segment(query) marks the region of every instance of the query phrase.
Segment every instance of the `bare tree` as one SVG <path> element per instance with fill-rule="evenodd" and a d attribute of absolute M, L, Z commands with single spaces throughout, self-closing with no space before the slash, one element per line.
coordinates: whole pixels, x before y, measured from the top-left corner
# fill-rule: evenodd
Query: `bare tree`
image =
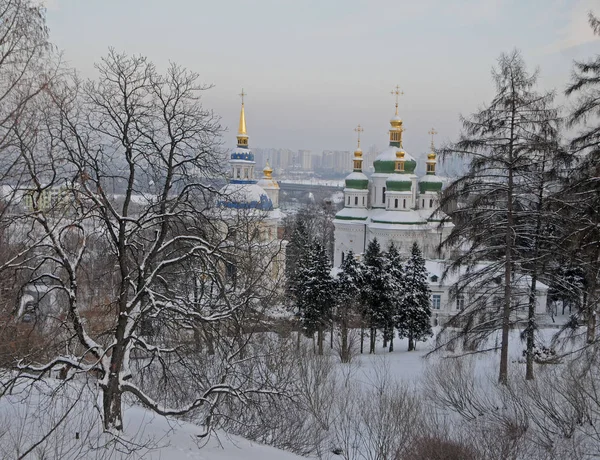
<path fill-rule="evenodd" d="M 270 381 L 240 376 L 235 367 L 251 358 L 243 355 L 248 336 L 242 325 L 250 310 L 257 314 L 274 295 L 277 280 L 272 267 L 280 249 L 261 234 L 261 212 L 254 210 L 232 212 L 217 205 L 227 197 L 220 196 L 215 186 L 222 174 L 218 119 L 200 104 L 201 93 L 209 87 L 199 84 L 197 75 L 173 64 L 162 75 L 143 57 L 129 57 L 112 51 L 97 65 L 98 81 L 82 81 L 76 77 L 53 85 L 44 101 L 13 128 L 19 143 L 19 176 L 27 205 L 13 215 L 10 224 L 26 248 L 4 263 L 5 270 L 17 267 L 28 275 L 29 284 L 42 284 L 55 291 L 58 308 L 54 316 L 62 332 L 55 337 L 63 349 L 46 361 L 25 357 L 17 364 L 21 373 L 40 375 L 61 368 L 97 375 L 101 392 L 104 429 L 117 432 L 123 429 L 122 400 L 125 393 L 160 415 L 201 414 L 208 433 L 218 403 L 226 397 L 248 398 L 253 394 L 277 392 Z M 85 277 L 97 260 L 106 271 L 95 283 L 103 283 L 104 315 L 96 315 Z M 219 342 L 211 344 L 214 357 L 198 356 L 198 331 L 212 331 Z M 183 381 L 191 385 L 185 392 L 180 389 Z"/>

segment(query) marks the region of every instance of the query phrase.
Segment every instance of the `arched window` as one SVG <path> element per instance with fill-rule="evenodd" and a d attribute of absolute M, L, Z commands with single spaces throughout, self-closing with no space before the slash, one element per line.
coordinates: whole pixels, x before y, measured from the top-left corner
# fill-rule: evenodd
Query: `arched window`
<path fill-rule="evenodd" d="M 406 199 L 403 199 L 403 207 L 405 210 L 406 206 Z"/>
<path fill-rule="evenodd" d="M 341 254 L 341 264 L 343 264 L 345 259 L 345 254 L 343 251 Z"/>
<path fill-rule="evenodd" d="M 363 195 L 362 200 L 362 204 L 364 207 L 365 203 L 365 198 Z"/>
<path fill-rule="evenodd" d="M 398 208 L 398 198 L 396 198 L 395 201 L 395 208 Z"/>
<path fill-rule="evenodd" d="M 426 207 L 425 206 L 425 201 L 426 200 L 422 199 L 422 208 Z"/>
<path fill-rule="evenodd" d="M 355 206 L 359 205 L 358 204 L 358 196 L 355 196 Z"/>
<path fill-rule="evenodd" d="M 382 190 L 382 203 L 385 204 L 386 187 L 383 187 Z"/>
<path fill-rule="evenodd" d="M 350 205 L 350 196 L 348 196 L 347 203 L 347 205 Z"/>
<path fill-rule="evenodd" d="M 433 205 L 433 199 L 430 199 L 429 204 L 430 209 Z"/>

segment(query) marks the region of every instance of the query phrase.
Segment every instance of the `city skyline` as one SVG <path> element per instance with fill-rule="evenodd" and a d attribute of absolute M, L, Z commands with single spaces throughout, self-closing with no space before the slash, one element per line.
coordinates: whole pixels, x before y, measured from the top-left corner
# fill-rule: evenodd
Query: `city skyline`
<path fill-rule="evenodd" d="M 422 156 L 429 147 L 429 130 L 434 126 L 439 133 L 435 142 L 440 144 L 456 138 L 460 130 L 459 114 L 468 115 L 490 99 L 494 90 L 489 73 L 500 53 L 520 48 L 529 69 L 540 68 L 540 90 L 556 89 L 559 102 L 565 102 L 562 92 L 568 82 L 572 59 L 585 59 L 593 48 L 594 37 L 587 23 L 587 12 L 595 6 L 592 0 L 556 0 L 544 2 L 488 1 L 465 0 L 458 9 L 441 0 L 422 2 L 316 2 L 265 1 L 250 3 L 241 0 L 205 3 L 181 0 L 172 4 L 157 1 L 99 2 L 76 2 L 72 0 L 49 0 L 47 17 L 53 41 L 64 54 L 65 61 L 86 76 L 94 76 L 93 64 L 106 54 L 110 45 L 120 52 L 145 55 L 163 69 L 170 60 L 199 73 L 202 82 L 216 85 L 204 94 L 204 104 L 222 118 L 224 148 L 234 145 L 241 89 L 247 93 L 246 108 L 250 146 L 314 150 L 353 150 L 357 144 L 353 128 L 359 123 L 364 127 L 363 146 L 386 146 L 388 121 L 394 112 L 394 98 L 389 93 L 398 84 L 404 93 L 400 100 L 400 116 L 405 120 L 405 149 L 414 156 Z"/>

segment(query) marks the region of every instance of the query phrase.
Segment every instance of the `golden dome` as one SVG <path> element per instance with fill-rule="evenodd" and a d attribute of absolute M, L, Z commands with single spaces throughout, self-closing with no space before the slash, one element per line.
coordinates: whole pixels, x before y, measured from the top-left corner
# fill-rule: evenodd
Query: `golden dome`
<path fill-rule="evenodd" d="M 403 123 L 402 119 L 400 117 L 396 116 L 390 120 L 390 124 L 393 128 L 398 129 L 402 127 Z"/>
<path fill-rule="evenodd" d="M 361 149 L 359 148 L 357 148 L 354 152 L 354 156 L 359 158 L 363 158 L 362 157 L 363 154 Z"/>
<path fill-rule="evenodd" d="M 267 160 L 265 168 L 264 167 L 263 171 L 265 178 L 271 179 L 273 171 L 269 164 L 268 160 Z"/>
<path fill-rule="evenodd" d="M 405 154 L 406 153 L 402 150 L 397 150 L 396 152 L 396 156 L 397 160 L 404 160 Z"/>
<path fill-rule="evenodd" d="M 435 160 L 436 158 L 436 154 L 433 152 L 432 152 L 428 154 L 427 155 L 428 160 Z"/>

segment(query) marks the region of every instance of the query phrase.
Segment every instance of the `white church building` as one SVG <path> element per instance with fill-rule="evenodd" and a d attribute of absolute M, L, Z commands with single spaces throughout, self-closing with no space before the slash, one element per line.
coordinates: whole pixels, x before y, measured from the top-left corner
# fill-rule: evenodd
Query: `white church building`
<path fill-rule="evenodd" d="M 354 153 L 353 164 L 353 172 L 346 177 L 344 193 L 344 208 L 337 213 L 334 220 L 335 232 L 334 266 L 340 266 L 350 249 L 356 255 L 363 254 L 370 241 L 376 238 L 384 251 L 393 241 L 401 253 L 409 254 L 414 241 L 417 242 L 426 259 L 435 259 L 445 256 L 436 252 L 439 244 L 450 232 L 452 223 L 441 224 L 442 215 L 436 211 L 439 201 L 439 194 L 444 181 L 436 175 L 436 154 L 432 151 L 428 154 L 426 162 L 426 175 L 420 178 L 415 174 L 416 160 L 404 150 L 402 145 L 403 121 L 398 115 L 398 106 L 396 102 L 396 114 L 390 121 L 389 146 L 378 155 L 374 161 L 374 172 L 369 179 L 363 172 L 363 161 L 359 136 L 358 147 Z"/>

